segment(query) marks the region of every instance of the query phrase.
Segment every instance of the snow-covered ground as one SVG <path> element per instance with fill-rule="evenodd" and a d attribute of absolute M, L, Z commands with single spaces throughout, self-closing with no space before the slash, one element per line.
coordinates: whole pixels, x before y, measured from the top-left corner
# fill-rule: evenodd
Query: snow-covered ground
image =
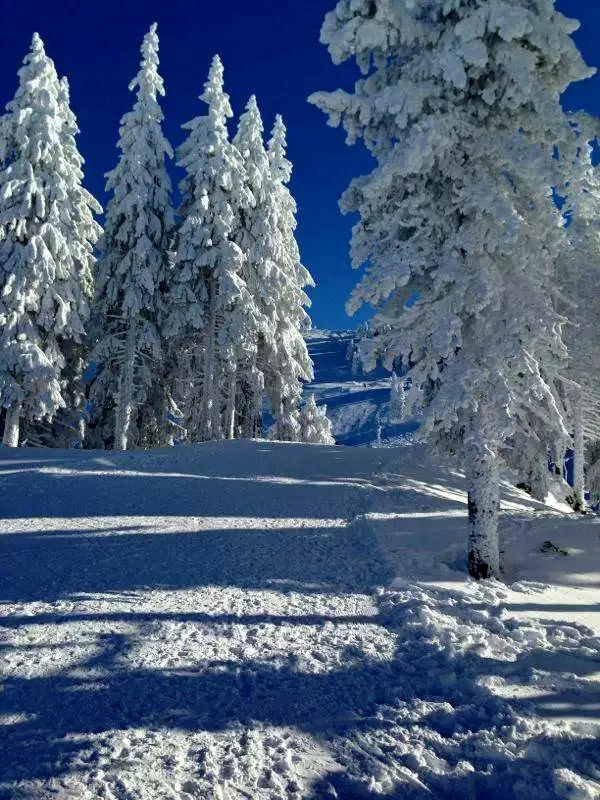
<path fill-rule="evenodd" d="M 594 517 L 582 519 L 542 505 L 506 484 L 502 525 L 507 585 L 468 582 L 463 571 L 465 499 L 462 475 L 430 460 L 421 446 L 386 449 L 237 441 L 215 443 L 147 453 L 75 453 L 26 450 L 0 451 L 0 671 L 0 797 L 129 800 L 208 798 L 268 800 L 292 798 L 447 798 L 483 800 L 592 799 L 600 793 L 600 604 L 600 529 Z M 547 539 L 566 553 L 536 553 Z"/>

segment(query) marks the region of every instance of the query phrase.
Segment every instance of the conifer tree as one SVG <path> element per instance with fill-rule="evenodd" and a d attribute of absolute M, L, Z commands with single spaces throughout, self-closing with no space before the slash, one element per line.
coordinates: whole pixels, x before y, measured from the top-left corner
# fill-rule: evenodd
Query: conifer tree
<path fill-rule="evenodd" d="M 236 239 L 245 256 L 242 272 L 247 287 L 255 306 L 255 319 L 257 327 L 254 333 L 255 345 L 249 353 L 246 363 L 240 364 L 241 422 L 244 435 L 252 437 L 260 436 L 262 429 L 262 415 L 267 365 L 276 362 L 275 332 L 279 313 L 277 305 L 279 288 L 284 281 L 277 260 L 276 245 L 277 241 L 276 230 L 277 210 L 276 201 L 271 188 L 272 184 L 269 158 L 263 142 L 264 126 L 254 94 L 249 100 L 240 121 L 233 143 L 242 156 L 246 175 L 247 186 L 252 198 L 250 206 L 241 210 Z"/>
<path fill-rule="evenodd" d="M 68 85 L 61 82 L 38 34 L 34 34 L 30 50 L 19 73 L 19 87 L 0 124 L 0 394 L 0 404 L 7 409 L 3 441 L 6 446 L 18 446 L 21 421 L 31 422 L 45 418 L 51 419 L 65 406 L 80 375 L 92 287 L 93 246 L 101 230 L 92 217 L 102 209 L 81 184 L 83 163 L 75 145 L 76 122 L 69 106 Z"/>
<path fill-rule="evenodd" d="M 342 91 L 314 94 L 311 100 L 328 113 L 331 124 L 343 123 L 351 143 L 361 136 L 378 162 L 372 174 L 354 181 L 342 200 L 343 210 L 361 214 L 352 239 L 353 266 L 369 265 L 349 305 L 351 312 L 366 301 L 375 307 L 385 332 L 373 341 L 371 356 L 383 355 L 389 366 L 395 356 L 410 358 L 410 405 L 426 404 L 423 431 L 437 448 L 464 456 L 469 490 L 469 571 L 476 579 L 500 575 L 497 529 L 499 506 L 499 464 L 502 447 L 530 412 L 545 417 L 544 427 L 564 432 L 564 421 L 547 380 L 559 372 L 567 354 L 561 339 L 562 317 L 556 312 L 552 298 L 555 254 L 564 246 L 565 234 L 549 187 L 566 185 L 574 150 L 572 129 L 558 101 L 568 84 L 591 75 L 569 35 L 578 27 L 554 10 L 554 0 L 461 0 L 418 3 L 413 0 L 341 0 L 327 16 L 320 36 L 337 64 L 353 56 L 364 74 L 352 95 Z"/>
<path fill-rule="evenodd" d="M 176 252 L 166 332 L 179 367 L 175 375 L 176 398 L 186 408 L 186 426 L 190 440 L 207 440 L 222 437 L 225 410 L 227 435 L 231 435 L 235 399 L 236 365 L 248 357 L 254 347 L 256 327 L 255 308 L 242 274 L 244 256 L 235 238 L 240 209 L 248 208 L 252 201 L 246 182 L 243 163 L 239 150 L 228 140 L 227 121 L 232 115 L 229 99 L 223 88 L 223 66 L 219 57 L 215 55 L 201 99 L 208 105 L 208 115 L 195 118 L 183 126 L 190 134 L 178 151 L 178 164 L 188 173 L 181 183 L 182 202 L 179 215 L 182 220 L 176 235 Z"/>
<path fill-rule="evenodd" d="M 295 235 L 297 207 L 288 187 L 291 178 L 292 166 L 286 155 L 286 129 L 282 119 L 278 114 L 268 146 L 271 183 L 270 189 L 275 207 L 274 234 L 274 262 L 277 266 L 276 306 L 277 310 L 277 322 L 275 330 L 276 357 L 265 366 L 265 382 L 275 423 L 272 436 L 281 441 L 296 441 L 300 433 L 297 406 L 302 393 L 302 381 L 311 381 L 313 376 L 313 365 L 309 355 L 303 333 L 312 326 L 305 308 L 310 306 L 310 301 L 303 288 L 315 285 L 309 271 L 302 265 Z"/>
<path fill-rule="evenodd" d="M 305 443 L 320 444 L 334 444 L 335 442 L 331 432 L 332 425 L 326 414 L 327 410 L 327 406 L 317 406 L 314 394 L 311 394 L 306 402 L 300 411 L 299 417 L 300 429 L 300 441 Z"/>
<path fill-rule="evenodd" d="M 598 449 L 594 445 L 600 438 L 600 366 L 598 360 L 600 341 L 598 322 L 598 309 L 600 305 L 600 284 L 598 280 L 598 271 L 600 267 L 600 170 L 591 163 L 592 148 L 581 148 L 578 154 L 579 180 L 572 182 L 568 206 L 571 222 L 567 230 L 568 246 L 559 256 L 557 280 L 558 288 L 556 293 L 559 307 L 570 320 L 565 327 L 565 338 L 570 356 L 566 373 L 565 389 L 571 438 L 569 445 L 573 452 L 574 485 L 573 490 L 574 507 L 578 510 L 585 510 L 585 462 L 592 468 Z M 590 469 L 587 474 L 595 481 L 598 469 Z"/>
<path fill-rule="evenodd" d="M 76 117 L 70 106 L 70 89 L 67 77 L 61 77 L 60 82 L 60 92 L 59 97 L 61 114 L 63 119 L 62 138 L 65 157 L 70 166 L 68 185 L 70 203 L 75 212 L 70 218 L 73 229 L 73 250 L 79 285 L 86 301 L 92 303 L 95 290 L 95 272 L 96 260 L 93 247 L 103 232 L 101 226 L 94 221 L 93 214 L 100 214 L 103 210 L 99 203 L 82 185 L 84 160 L 78 150 L 75 137 L 80 133 Z M 88 357 L 88 336 L 84 342 L 72 339 L 65 343 L 66 368 L 63 373 L 64 381 L 63 395 L 66 401 L 66 408 L 60 411 L 55 419 L 51 443 L 57 446 L 68 447 L 74 439 L 81 444 L 85 434 L 85 400 L 82 379 Z M 46 436 L 44 442 L 50 444 Z"/>
<path fill-rule="evenodd" d="M 114 431 L 113 447 L 124 451 L 148 435 L 139 428 L 145 418 L 158 429 L 153 437 L 153 444 L 160 444 L 161 428 L 165 437 L 167 407 L 161 390 L 165 369 L 165 350 L 162 329 L 169 278 L 169 248 L 173 225 L 173 214 L 170 197 L 171 187 L 164 160 L 172 157 L 171 148 L 161 130 L 163 115 L 157 98 L 165 94 L 163 81 L 158 72 L 158 36 L 155 23 L 143 39 L 141 68 L 129 88 L 137 91 L 133 109 L 122 117 L 118 147 L 121 152 L 118 165 L 107 176 L 107 191 L 114 193 L 107 207 L 105 232 L 99 268 L 95 321 L 96 344 L 93 357 L 101 364 L 89 395 L 103 424 L 107 426 L 106 411 L 111 410 L 110 426 Z"/>

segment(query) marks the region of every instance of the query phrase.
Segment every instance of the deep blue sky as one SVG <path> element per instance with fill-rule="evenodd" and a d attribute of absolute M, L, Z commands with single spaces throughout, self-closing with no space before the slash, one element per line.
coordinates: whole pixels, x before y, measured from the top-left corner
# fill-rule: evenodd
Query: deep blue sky
<path fill-rule="evenodd" d="M 161 69 L 168 93 L 162 104 L 166 117 L 165 132 L 175 147 L 185 138 L 180 124 L 205 111 L 198 98 L 213 55 L 218 52 L 224 61 L 226 85 L 236 116 L 243 110 L 249 94 L 256 93 L 268 129 L 276 112 L 283 114 L 288 127 L 289 155 L 295 166 L 292 188 L 299 207 L 298 237 L 304 261 L 317 281 L 311 314 L 316 327 L 348 327 L 357 324 L 345 316 L 344 303 L 358 276 L 349 266 L 348 245 L 352 220 L 339 214 L 337 200 L 351 178 L 369 170 L 371 161 L 361 146 L 345 147 L 343 131 L 329 128 L 322 113 L 306 103 L 306 97 L 315 90 L 350 86 L 357 74 L 355 66 L 334 67 L 318 38 L 323 15 L 334 6 L 334 0 L 249 0 L 105 0 L 93 4 L 80 0 L 32 0 L 7 4 L 3 17 L 3 46 L 0 52 L 0 108 L 14 95 L 16 74 L 34 31 L 39 31 L 60 74 L 67 75 L 71 84 L 72 104 L 82 131 L 78 144 L 86 160 L 86 186 L 105 204 L 104 173 L 115 165 L 119 121 L 134 99 L 126 87 L 138 70 L 140 41 L 152 21 L 159 22 Z M 600 67 L 600 0 L 557 0 L 561 11 L 582 21 L 582 29 L 574 36 L 588 63 Z M 600 115 L 600 76 L 572 88 L 563 101 L 568 109 L 584 108 Z"/>

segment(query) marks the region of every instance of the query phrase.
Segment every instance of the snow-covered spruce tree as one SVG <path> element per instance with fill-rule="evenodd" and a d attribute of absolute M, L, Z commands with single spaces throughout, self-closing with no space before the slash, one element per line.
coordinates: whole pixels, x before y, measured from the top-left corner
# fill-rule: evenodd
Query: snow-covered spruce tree
<path fill-rule="evenodd" d="M 286 155 L 286 129 L 282 119 L 278 114 L 268 146 L 268 153 L 271 172 L 271 191 L 275 208 L 273 262 L 278 266 L 276 295 L 277 321 L 275 332 L 276 359 L 265 365 L 265 384 L 275 422 L 268 435 L 280 441 L 296 441 L 299 435 L 299 427 L 297 406 L 302 393 L 302 381 L 310 381 L 313 377 L 313 365 L 309 355 L 303 333 L 312 326 L 305 308 L 310 306 L 310 301 L 303 288 L 307 286 L 315 286 L 309 271 L 302 265 L 295 235 L 297 206 L 287 186 L 291 178 L 292 166 Z"/>
<path fill-rule="evenodd" d="M 254 333 L 255 345 L 247 354 L 247 361 L 239 365 L 238 373 L 240 400 L 240 422 L 243 435 L 251 437 L 261 436 L 266 365 L 276 363 L 277 353 L 275 339 L 278 317 L 278 296 L 284 279 L 277 261 L 277 207 L 276 198 L 271 190 L 272 185 L 270 164 L 263 140 L 264 126 L 254 94 L 248 101 L 245 112 L 241 115 L 236 135 L 233 141 L 243 160 L 248 188 L 252 201 L 249 207 L 241 208 L 235 238 L 245 256 L 242 271 L 242 275 L 255 305 L 257 328 Z"/>
<path fill-rule="evenodd" d="M 545 374 L 545 380 L 552 393 L 552 397 L 566 422 L 568 435 L 561 435 L 548 429 L 545 412 L 533 406 L 526 415 L 520 418 L 518 429 L 503 449 L 503 457 L 517 472 L 521 481 L 536 499 L 544 501 L 550 488 L 549 456 L 561 475 L 565 453 L 569 448 L 573 453 L 574 483 L 572 497 L 574 509 L 585 510 L 584 459 L 584 440 L 593 441 L 595 408 L 600 408 L 591 398 L 597 368 L 595 354 L 598 342 L 596 319 L 600 291 L 597 284 L 598 235 L 595 231 L 599 214 L 597 180 L 594 187 L 594 170 L 591 165 L 591 150 L 584 141 L 593 136 L 593 127 L 584 115 L 578 115 L 573 133 L 579 143 L 573 168 L 569 173 L 569 185 L 555 187 L 567 201 L 561 212 L 572 222 L 566 230 L 567 244 L 555 257 L 555 284 L 552 292 L 556 310 L 569 320 L 563 328 L 563 335 L 570 356 L 566 365 L 550 355 L 539 359 L 546 364 L 560 364 L 560 370 Z M 600 436 L 600 428 L 595 429 Z"/>
<path fill-rule="evenodd" d="M 94 245 L 102 233 L 102 228 L 94 219 L 93 215 L 102 213 L 102 208 L 98 202 L 82 185 L 84 160 L 77 147 L 75 138 L 80 132 L 75 115 L 70 106 L 70 87 L 66 77 L 61 77 L 60 82 L 59 104 L 63 123 L 61 134 L 64 155 L 70 166 L 67 182 L 70 206 L 73 210 L 70 217 L 72 250 L 80 289 L 86 303 L 92 300 L 94 293 L 94 270 L 95 264 Z M 66 405 L 56 413 L 52 421 L 24 420 L 23 431 L 27 441 L 44 446 L 68 448 L 75 443 L 81 444 L 85 436 L 86 417 L 84 388 L 82 378 L 87 362 L 87 340 L 69 339 L 62 344 L 65 361 L 65 367 L 62 373 L 62 392 Z"/>
<path fill-rule="evenodd" d="M 158 37 L 155 23 L 143 39 L 140 71 L 128 88 L 138 91 L 133 109 L 122 117 L 118 147 L 121 152 L 118 164 L 107 176 L 106 190 L 113 193 L 107 209 L 101 257 L 99 261 L 97 295 L 94 317 L 95 344 L 93 358 L 100 365 L 90 390 L 90 400 L 101 417 L 103 409 L 112 408 L 113 447 L 122 451 L 146 438 L 139 424 L 144 418 L 159 429 L 153 437 L 153 444 L 160 444 L 161 436 L 166 439 L 166 409 L 161 389 L 165 368 L 165 350 L 161 328 L 163 321 L 169 274 L 168 252 L 173 225 L 173 214 L 170 197 L 171 187 L 164 160 L 173 154 L 161 128 L 163 116 L 157 97 L 165 93 L 162 79 L 158 72 Z"/>
<path fill-rule="evenodd" d="M 188 172 L 181 184 L 182 203 L 179 213 L 181 220 L 175 242 L 176 256 L 171 284 L 170 304 L 166 330 L 178 368 L 174 377 L 176 399 L 184 408 L 189 440 L 207 440 L 222 437 L 224 426 L 229 436 L 235 414 L 235 372 L 237 364 L 249 358 L 255 345 L 256 308 L 242 275 L 244 257 L 238 244 L 234 241 L 240 210 L 251 205 L 252 199 L 247 187 L 243 162 L 238 150 L 228 139 L 227 121 L 232 115 L 229 99 L 223 88 L 223 64 L 215 55 L 201 99 L 208 105 L 208 114 L 194 119 L 183 126 L 190 134 L 178 151 L 178 164 Z"/>
<path fill-rule="evenodd" d="M 571 320 L 565 328 L 565 338 L 570 356 L 565 385 L 565 392 L 569 410 L 569 424 L 572 440 L 574 479 L 573 494 L 574 506 L 582 511 L 585 507 L 585 489 L 584 468 L 586 444 L 588 449 L 588 461 L 597 451 L 593 443 L 600 439 L 600 366 L 598 362 L 598 350 L 600 346 L 600 331 L 598 325 L 598 309 L 600 305 L 600 283 L 598 279 L 600 264 L 600 184 L 598 167 L 591 166 L 591 149 L 582 147 L 577 163 L 581 171 L 579 181 L 573 181 L 569 197 L 569 212 L 572 220 L 567 230 L 568 246 L 560 255 L 557 294 L 559 306 Z M 596 476 L 596 470 L 590 470 L 590 478 Z"/>
<path fill-rule="evenodd" d="M 378 162 L 373 172 L 351 184 L 342 201 L 343 211 L 361 213 L 352 237 L 353 266 L 369 265 L 349 304 L 351 312 L 366 301 L 378 309 L 378 324 L 388 326 L 386 332 L 374 339 L 372 356 L 379 355 L 390 365 L 396 355 L 411 358 L 409 405 L 426 404 L 423 431 L 438 449 L 463 454 L 469 491 L 469 571 L 476 579 L 500 575 L 498 536 L 500 446 L 515 432 L 520 417 L 544 402 L 549 412 L 546 425 L 563 430 L 563 421 L 544 376 L 554 372 L 554 366 L 541 361 L 542 355 L 564 358 L 560 319 L 552 303 L 553 260 L 565 240 L 549 187 L 567 182 L 557 172 L 574 158 L 552 158 L 572 146 L 573 138 L 558 98 L 569 83 L 592 75 L 569 36 L 578 26 L 555 11 L 553 0 L 363 0 L 341 0 L 325 20 L 321 36 L 336 63 L 355 57 L 365 77 L 357 83 L 354 92 L 317 93 L 310 99 L 329 114 L 331 124 L 343 123 L 351 143 L 361 136 Z"/>
<path fill-rule="evenodd" d="M 93 221 L 93 213 L 101 211 L 100 205 L 82 188 L 82 159 L 75 146 L 76 120 L 69 107 L 68 85 L 60 83 L 52 61 L 45 53 L 41 38 L 35 33 L 30 50 L 19 73 L 19 87 L 0 124 L 0 378 L 0 403 L 7 409 L 3 441 L 6 446 L 18 446 L 20 422 L 53 418 L 74 396 L 74 388 L 81 374 L 85 328 L 89 315 L 88 303 L 92 290 L 93 247 L 101 228 Z"/>
<path fill-rule="evenodd" d="M 389 423 L 396 424 L 403 422 L 405 418 L 406 406 L 406 401 L 404 383 L 404 379 L 400 377 L 399 378 L 393 370 L 391 378 L 391 387 L 389 405 Z"/>
<path fill-rule="evenodd" d="M 300 441 L 304 443 L 321 444 L 334 444 L 335 442 L 331 432 L 332 424 L 327 415 L 327 406 L 317 406 L 314 394 L 311 394 L 306 402 L 302 407 L 299 414 L 300 432 Z"/>

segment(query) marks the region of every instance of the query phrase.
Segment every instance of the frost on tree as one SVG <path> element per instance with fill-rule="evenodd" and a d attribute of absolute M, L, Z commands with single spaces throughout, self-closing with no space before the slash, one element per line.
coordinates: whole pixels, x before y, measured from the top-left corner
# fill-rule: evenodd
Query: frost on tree
<path fill-rule="evenodd" d="M 3 443 L 8 446 L 18 446 L 21 421 L 32 423 L 43 418 L 50 419 L 74 399 L 83 364 L 84 345 L 92 291 L 93 247 L 101 230 L 92 217 L 102 209 L 81 184 L 83 162 L 75 144 L 76 120 L 69 106 L 68 84 L 59 81 L 53 62 L 46 56 L 41 38 L 35 33 L 30 50 L 19 73 L 19 87 L 0 124 L 0 403 L 6 410 Z"/>
<path fill-rule="evenodd" d="M 321 37 L 337 64 L 354 56 L 364 76 L 352 92 L 316 93 L 310 100 L 328 113 L 331 125 L 343 124 L 350 143 L 362 137 L 378 163 L 370 175 L 355 180 L 342 198 L 342 210 L 361 214 L 353 233 L 352 256 L 354 267 L 369 264 L 349 303 L 350 312 L 367 302 L 377 309 L 376 325 L 386 331 L 371 341 L 370 359 L 381 356 L 389 367 L 397 356 L 410 358 L 408 405 L 425 405 L 423 431 L 437 448 L 463 455 L 469 487 L 469 571 L 476 578 L 500 575 L 497 531 L 499 458 L 502 445 L 515 433 L 523 416 L 545 409 L 547 427 L 564 431 L 563 420 L 546 379 L 567 355 L 561 339 L 562 318 L 556 312 L 551 294 L 555 255 L 564 245 L 565 233 L 549 187 L 565 184 L 576 146 L 558 97 L 571 82 L 591 76 L 570 36 L 578 25 L 555 11 L 553 0 L 433 0 L 424 4 L 410 0 L 341 0 L 325 20 Z"/>
<path fill-rule="evenodd" d="M 268 435 L 281 440 L 296 440 L 299 434 L 297 406 L 302 390 L 302 381 L 311 379 L 314 369 L 302 334 L 311 325 L 304 307 L 310 304 L 304 290 L 305 285 L 314 285 L 308 272 L 301 264 L 295 236 L 295 220 L 296 206 L 287 186 L 291 176 L 291 165 L 286 156 L 285 126 L 278 116 L 267 153 L 263 143 L 263 124 L 255 98 L 251 97 L 241 119 L 234 143 L 244 160 L 247 183 L 252 199 L 250 208 L 242 210 L 237 238 L 245 256 L 242 273 L 254 302 L 257 343 L 250 362 L 242 367 L 243 412 L 245 435 L 256 435 L 260 432 L 263 397 L 266 390 L 275 424 Z"/>
<path fill-rule="evenodd" d="M 332 424 L 326 415 L 327 410 L 327 406 L 317 406 L 314 394 L 311 394 L 299 413 L 300 433 L 300 439 L 303 443 L 320 444 L 334 444 L 335 442 L 331 432 Z"/>
<path fill-rule="evenodd" d="M 235 237 L 244 254 L 242 274 L 254 305 L 253 321 L 255 325 L 253 346 L 247 350 L 245 358 L 238 367 L 240 418 L 243 436 L 256 437 L 261 436 L 265 385 L 265 373 L 278 362 L 275 333 L 279 318 L 279 297 L 285 277 L 278 262 L 277 196 L 272 192 L 271 168 L 263 140 L 264 127 L 255 96 L 250 97 L 233 142 L 243 160 L 246 182 L 251 199 L 249 207 L 241 209 Z"/>
<path fill-rule="evenodd" d="M 162 79 L 158 72 L 158 39 L 155 23 L 143 39 L 141 69 L 128 88 L 138 91 L 132 111 L 122 117 L 118 147 L 121 153 L 118 165 L 107 176 L 106 190 L 113 193 L 107 208 L 105 231 L 99 263 L 97 293 L 94 321 L 96 342 L 93 359 L 101 364 L 90 391 L 90 398 L 96 411 L 96 424 L 104 427 L 105 443 L 122 450 L 135 445 L 157 445 L 166 441 L 167 402 L 164 391 L 165 353 L 162 330 L 169 277 L 169 247 L 173 224 L 173 215 L 170 198 L 171 186 L 164 159 L 172 157 L 172 151 L 162 132 L 163 115 L 157 98 L 165 93 Z"/>
<path fill-rule="evenodd" d="M 302 392 L 302 382 L 313 380 L 313 367 L 303 334 L 312 326 L 305 308 L 310 306 L 310 301 L 303 288 L 314 285 L 311 275 L 301 262 L 299 250 L 295 236 L 297 207 L 288 187 L 291 178 L 292 166 L 286 155 L 286 129 L 281 117 L 277 116 L 268 147 L 271 181 L 271 191 L 275 208 L 274 231 L 273 237 L 274 253 L 273 260 L 277 267 L 277 292 L 276 297 L 277 319 L 275 330 L 276 355 L 274 361 L 266 366 L 265 385 L 275 423 L 270 433 L 271 437 L 281 441 L 296 441 L 300 433 L 297 408 Z"/>
<path fill-rule="evenodd" d="M 589 462 L 588 479 L 593 497 L 597 497 L 597 484 L 598 468 L 596 462 L 598 448 L 595 443 L 600 441 L 600 392 L 598 385 L 600 374 L 598 355 L 600 344 L 600 330 L 598 324 L 598 310 L 600 306 L 600 282 L 598 278 L 600 266 L 600 183 L 597 167 L 593 167 L 591 161 L 591 148 L 581 148 L 578 161 L 581 173 L 569 195 L 569 207 L 571 222 L 567 230 L 568 246 L 560 256 L 557 295 L 559 307 L 570 320 L 565 327 L 565 338 L 570 353 L 565 391 L 569 414 L 574 477 L 573 495 L 574 505 L 577 510 L 585 510 L 585 485 L 584 462 Z"/>
<path fill-rule="evenodd" d="M 251 206 L 252 199 L 246 184 L 243 162 L 239 150 L 228 140 L 227 121 L 232 115 L 229 99 L 223 88 L 223 64 L 215 55 L 201 99 L 208 105 L 208 115 L 195 118 L 184 126 L 190 133 L 178 152 L 178 164 L 188 173 L 181 184 L 182 203 L 179 214 L 182 221 L 176 234 L 176 254 L 171 291 L 167 334 L 178 362 L 176 381 L 179 388 L 178 400 L 185 410 L 188 438 L 201 441 L 234 435 L 237 364 L 252 361 L 256 338 L 256 307 L 242 273 L 244 256 L 235 238 L 240 211 Z"/>

